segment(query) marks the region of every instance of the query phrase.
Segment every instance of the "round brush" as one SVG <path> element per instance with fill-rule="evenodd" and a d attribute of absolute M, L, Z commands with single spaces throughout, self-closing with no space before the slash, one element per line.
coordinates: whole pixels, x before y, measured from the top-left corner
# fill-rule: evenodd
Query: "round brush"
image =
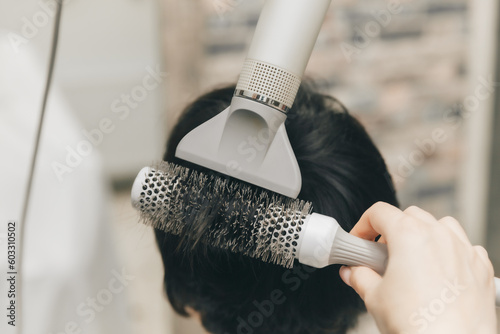
<path fill-rule="evenodd" d="M 385 268 L 387 259 L 387 245 L 358 238 L 344 231 L 334 218 L 311 212 L 312 208 L 310 203 L 296 199 L 292 199 L 218 174 L 205 174 L 177 165 L 163 162 L 152 168 L 146 167 L 141 170 L 134 183 L 132 191 L 132 203 L 139 212 L 144 223 L 165 232 L 196 240 L 200 240 L 207 245 L 225 249 L 286 267 L 292 267 L 295 258 L 301 263 L 320 268 L 333 264 L 360 265 L 369 267 L 382 274 Z"/>

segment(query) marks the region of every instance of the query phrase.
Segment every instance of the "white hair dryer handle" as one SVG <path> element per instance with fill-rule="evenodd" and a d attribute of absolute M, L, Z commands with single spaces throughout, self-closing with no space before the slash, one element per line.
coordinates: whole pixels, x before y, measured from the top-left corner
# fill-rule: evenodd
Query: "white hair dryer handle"
<path fill-rule="evenodd" d="M 309 59 L 331 0 L 267 0 L 260 16 L 248 55 L 249 59 L 261 61 L 284 69 L 294 74 L 299 77 L 302 77 Z"/>
<path fill-rule="evenodd" d="M 331 0 L 267 0 L 260 16 L 247 57 L 240 75 L 235 95 L 257 100 L 285 113 L 291 108 L 297 92 Z"/>

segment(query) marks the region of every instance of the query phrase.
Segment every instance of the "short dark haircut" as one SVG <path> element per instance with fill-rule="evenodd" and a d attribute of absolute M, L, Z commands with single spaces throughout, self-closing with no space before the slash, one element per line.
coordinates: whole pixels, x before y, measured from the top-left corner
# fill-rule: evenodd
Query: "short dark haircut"
<path fill-rule="evenodd" d="M 237 254 L 207 246 L 187 247 L 180 245 L 188 239 L 155 230 L 156 236 L 165 268 L 164 282 L 169 301 L 177 313 L 188 316 L 187 306 L 200 313 L 203 326 L 210 332 L 217 334 L 271 334 L 319 334 L 344 333 L 356 324 L 358 316 L 365 311 L 363 303 L 356 293 L 342 282 L 338 275 L 339 265 L 316 269 L 294 262 L 294 269 L 287 269 Z M 334 217 L 345 230 L 349 231 L 359 219 L 364 211 L 377 201 L 382 201 L 398 206 L 393 185 L 382 156 L 361 124 L 334 98 L 316 92 L 311 85 L 302 84 L 299 90 L 294 104 L 288 115 L 285 126 L 302 174 L 302 188 L 298 198 L 312 202 L 314 212 Z M 170 135 L 164 160 L 188 167 L 204 170 L 175 157 L 175 150 L 180 140 L 191 130 L 224 110 L 230 103 L 235 87 L 231 86 L 213 91 L 200 97 L 185 109 Z"/>

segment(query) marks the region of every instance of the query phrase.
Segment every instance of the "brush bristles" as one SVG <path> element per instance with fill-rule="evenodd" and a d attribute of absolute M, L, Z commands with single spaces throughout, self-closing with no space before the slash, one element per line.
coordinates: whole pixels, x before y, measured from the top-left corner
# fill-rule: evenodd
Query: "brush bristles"
<path fill-rule="evenodd" d="M 141 221 L 145 224 L 168 233 L 180 236 L 191 243 L 193 250 L 199 241 L 211 246 L 227 250 L 290 268 L 296 258 L 300 231 L 307 215 L 311 209 L 310 203 L 285 197 L 277 194 L 236 180 L 215 175 L 209 175 L 167 162 L 161 162 L 152 168 L 146 176 L 138 199 Z"/>

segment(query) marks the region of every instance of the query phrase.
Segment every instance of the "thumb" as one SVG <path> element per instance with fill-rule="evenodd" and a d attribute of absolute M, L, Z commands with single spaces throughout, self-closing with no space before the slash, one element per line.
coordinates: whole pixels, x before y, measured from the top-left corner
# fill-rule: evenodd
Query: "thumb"
<path fill-rule="evenodd" d="M 382 278 L 380 275 L 370 268 L 358 266 L 348 267 L 343 265 L 340 270 L 340 276 L 343 281 L 354 289 L 362 299 L 364 301 L 367 293 L 374 289 L 381 282 Z"/>

